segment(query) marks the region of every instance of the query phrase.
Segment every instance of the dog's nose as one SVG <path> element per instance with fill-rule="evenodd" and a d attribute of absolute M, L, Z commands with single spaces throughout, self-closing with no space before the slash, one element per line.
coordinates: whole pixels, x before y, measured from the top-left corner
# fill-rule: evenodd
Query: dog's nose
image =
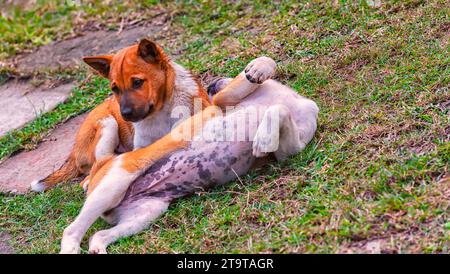
<path fill-rule="evenodd" d="M 149 112 L 153 110 L 154 106 L 154 104 L 153 103 L 149 103 Z"/>
<path fill-rule="evenodd" d="M 124 107 L 122 108 L 121 109 L 121 114 L 124 118 L 128 118 L 131 117 L 133 113 L 133 109 L 130 107 Z"/>

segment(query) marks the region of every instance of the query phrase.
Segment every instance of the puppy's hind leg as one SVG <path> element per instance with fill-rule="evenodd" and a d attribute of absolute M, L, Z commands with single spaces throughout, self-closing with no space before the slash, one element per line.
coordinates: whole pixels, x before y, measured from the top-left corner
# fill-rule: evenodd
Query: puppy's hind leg
<path fill-rule="evenodd" d="M 95 221 L 99 217 L 105 212 L 117 206 L 124 196 L 126 191 L 133 180 L 135 180 L 138 174 L 130 173 L 121 167 L 121 156 L 118 157 L 106 164 L 103 169 L 108 171 L 103 175 L 100 172 L 95 175 L 103 176 L 97 183 L 89 183 L 89 188 L 93 188 L 92 192 L 89 194 L 81 211 L 73 223 L 72 223 L 64 230 L 63 237 L 61 241 L 61 253 L 77 253 L 79 252 L 81 240 L 88 229 Z M 96 176 L 90 179 L 96 180 Z"/>
<path fill-rule="evenodd" d="M 244 70 L 243 72 L 227 83 L 225 87 L 213 97 L 213 104 L 220 107 L 233 106 L 241 102 L 246 97 L 258 88 L 264 81 L 274 76 L 276 65 L 274 60 L 268 57 L 259 57 L 250 62 Z"/>
<path fill-rule="evenodd" d="M 274 152 L 276 158 L 280 161 L 291 155 L 295 154 L 303 149 L 306 145 L 299 139 L 299 130 L 297 125 L 294 121 L 288 108 L 283 105 L 278 104 L 269 107 L 265 112 L 260 124 L 253 139 L 253 155 L 256 157 L 264 157 L 269 153 Z"/>
<path fill-rule="evenodd" d="M 107 254 L 106 249 L 108 245 L 116 241 L 117 239 L 135 234 L 143 230 L 149 226 L 149 224 L 167 210 L 169 204 L 170 203 L 162 199 L 153 198 L 145 200 L 138 200 L 124 207 L 120 206 L 114 210 L 119 220 L 117 225 L 109 229 L 96 232 L 91 238 L 89 245 L 89 253 L 100 254 Z"/>

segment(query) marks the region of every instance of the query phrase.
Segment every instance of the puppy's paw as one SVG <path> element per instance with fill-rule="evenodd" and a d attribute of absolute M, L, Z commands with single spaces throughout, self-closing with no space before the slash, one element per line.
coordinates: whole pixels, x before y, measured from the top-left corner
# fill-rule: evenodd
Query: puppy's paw
<path fill-rule="evenodd" d="M 268 57 L 260 57 L 256 59 L 255 59 L 248 64 L 244 71 L 247 79 L 251 82 L 260 84 L 267 80 L 268 79 L 272 78 L 275 73 L 276 64 L 274 60 Z"/>
<path fill-rule="evenodd" d="M 90 176 L 88 175 L 87 177 L 83 179 L 80 183 L 80 185 L 83 189 L 86 193 L 87 192 L 90 180 Z"/>
<path fill-rule="evenodd" d="M 99 231 L 92 236 L 89 242 L 89 253 L 92 254 L 107 254 L 107 249 L 106 251 L 107 245 L 103 237 L 103 232 L 101 231 Z"/>
<path fill-rule="evenodd" d="M 258 128 L 253 140 L 253 145 L 252 147 L 253 151 L 253 155 L 258 158 L 266 156 L 269 153 L 277 151 L 279 144 L 279 135 L 273 132 L 267 128 L 267 123 L 262 123 Z"/>
<path fill-rule="evenodd" d="M 74 241 L 65 241 L 65 243 L 61 244 L 61 247 L 60 254 L 78 254 L 80 253 L 80 249 L 79 244 L 78 244 Z"/>
<path fill-rule="evenodd" d="M 270 136 L 266 136 L 265 134 L 261 134 L 261 130 L 258 130 L 254 138 L 253 143 L 252 150 L 253 148 L 253 155 L 258 158 L 265 157 L 269 152 L 273 152 L 273 149 L 270 148 L 270 144 L 271 140 Z"/>
<path fill-rule="evenodd" d="M 35 180 L 31 182 L 30 186 L 32 191 L 37 192 L 42 192 L 46 190 L 47 188 L 44 182 L 44 181 Z"/>
<path fill-rule="evenodd" d="M 258 141 L 254 141 L 253 144 L 253 149 L 252 154 L 257 158 L 261 158 L 267 156 L 268 153 L 262 151 L 263 147 Z"/>
<path fill-rule="evenodd" d="M 89 254 L 107 254 L 106 247 L 107 246 L 93 246 L 91 247 L 90 245 L 89 250 Z"/>

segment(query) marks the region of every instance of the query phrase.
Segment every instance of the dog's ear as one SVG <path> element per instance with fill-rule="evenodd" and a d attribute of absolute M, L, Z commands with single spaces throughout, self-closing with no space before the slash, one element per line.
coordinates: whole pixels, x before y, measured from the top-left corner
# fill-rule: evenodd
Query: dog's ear
<path fill-rule="evenodd" d="M 96 71 L 101 75 L 104 77 L 108 78 L 109 73 L 110 69 L 110 65 L 112 61 L 112 55 L 103 55 L 101 56 L 93 56 L 83 57 L 83 61 Z"/>
<path fill-rule="evenodd" d="M 147 62 L 152 63 L 157 63 L 162 60 L 161 59 L 162 57 L 161 48 L 154 42 L 144 38 L 139 42 L 138 49 L 138 55 Z"/>

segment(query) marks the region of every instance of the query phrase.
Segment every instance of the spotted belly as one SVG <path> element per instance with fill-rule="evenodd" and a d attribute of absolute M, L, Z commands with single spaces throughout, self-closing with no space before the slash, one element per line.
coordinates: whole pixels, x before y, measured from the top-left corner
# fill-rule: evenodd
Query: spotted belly
<path fill-rule="evenodd" d="M 160 198 L 168 201 L 229 182 L 247 173 L 255 160 L 252 154 L 252 142 L 208 142 L 200 141 L 198 142 L 192 142 L 188 148 L 176 151 L 154 163 L 146 172 L 133 182 L 123 200 L 123 203 L 131 202 L 143 198 Z"/>

